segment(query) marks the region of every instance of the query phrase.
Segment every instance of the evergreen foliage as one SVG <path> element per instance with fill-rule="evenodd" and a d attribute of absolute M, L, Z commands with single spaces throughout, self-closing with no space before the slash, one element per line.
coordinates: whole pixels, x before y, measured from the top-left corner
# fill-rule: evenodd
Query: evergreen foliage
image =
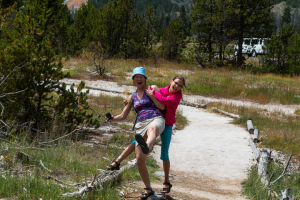
<path fill-rule="evenodd" d="M 57 27 L 61 18 L 58 11 L 65 9 L 63 2 L 59 0 L 55 1 L 49 0 L 31 0 L 25 2 L 25 8 L 20 12 L 14 11 L 16 18 L 10 18 L 9 22 L 4 23 L 0 37 L 0 53 L 1 73 L 7 74 L 18 65 L 28 64 L 27 66 L 20 69 L 7 80 L 1 89 L 3 93 L 8 93 L 14 91 L 23 91 L 23 92 L 12 95 L 11 99 L 3 103 L 6 110 L 3 117 L 4 120 L 14 120 L 21 124 L 25 124 L 32 130 L 37 133 L 51 127 L 53 123 L 60 122 L 62 118 L 68 127 L 72 127 L 73 123 L 82 123 L 85 119 L 91 117 L 85 114 L 84 109 L 79 109 L 75 102 L 80 102 L 86 109 L 86 93 L 77 94 L 74 90 L 67 91 L 64 86 L 60 85 L 59 80 L 63 78 L 61 56 L 57 55 L 60 46 L 56 37 L 66 31 L 65 29 L 58 29 Z"/>
<path fill-rule="evenodd" d="M 289 24 L 283 28 L 278 35 L 272 35 L 271 39 L 266 43 L 268 48 L 268 52 L 267 56 L 269 60 L 268 59 L 268 63 L 263 66 L 263 71 L 280 74 L 288 74 L 292 76 L 295 75 L 299 76 L 300 72 L 300 34 L 294 34 L 294 28 Z"/>
<path fill-rule="evenodd" d="M 184 26 L 182 22 L 179 18 L 176 18 L 171 21 L 166 30 L 163 36 L 162 40 L 162 44 L 161 48 L 163 57 L 169 60 L 177 60 L 179 63 L 181 60 L 181 54 L 186 45 L 184 31 Z"/>

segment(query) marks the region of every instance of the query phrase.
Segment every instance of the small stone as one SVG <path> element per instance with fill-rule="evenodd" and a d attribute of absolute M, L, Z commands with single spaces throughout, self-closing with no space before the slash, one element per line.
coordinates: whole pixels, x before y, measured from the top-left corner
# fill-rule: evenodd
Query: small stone
<path fill-rule="evenodd" d="M 121 195 L 121 197 L 125 195 L 125 194 L 122 190 L 119 195 L 120 197 Z"/>
<path fill-rule="evenodd" d="M 156 170 L 155 175 L 159 177 L 164 177 L 165 175 L 163 171 L 157 171 Z M 171 174 L 168 175 L 170 176 L 168 177 L 173 178 L 173 175 Z"/>

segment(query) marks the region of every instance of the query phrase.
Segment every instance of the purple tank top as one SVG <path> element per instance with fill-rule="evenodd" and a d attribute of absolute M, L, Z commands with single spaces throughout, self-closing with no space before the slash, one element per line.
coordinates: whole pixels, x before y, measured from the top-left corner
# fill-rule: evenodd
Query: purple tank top
<path fill-rule="evenodd" d="M 149 119 L 160 116 L 163 116 L 162 112 L 156 107 L 154 103 L 148 95 L 147 95 L 145 91 L 142 98 L 142 100 L 139 100 L 138 96 L 137 98 L 137 94 L 135 91 L 134 100 L 134 106 L 136 111 L 138 115 L 138 122 L 145 121 L 143 120 Z"/>

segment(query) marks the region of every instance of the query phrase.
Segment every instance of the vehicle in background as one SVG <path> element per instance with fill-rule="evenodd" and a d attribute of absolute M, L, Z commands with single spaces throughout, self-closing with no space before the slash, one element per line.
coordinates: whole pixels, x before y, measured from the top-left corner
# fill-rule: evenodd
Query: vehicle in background
<path fill-rule="evenodd" d="M 252 56 L 255 57 L 258 55 L 263 55 L 267 53 L 267 51 L 266 47 L 265 42 L 267 39 L 268 38 L 253 38 L 251 43 L 252 47 Z"/>
<path fill-rule="evenodd" d="M 250 38 L 245 38 L 243 39 L 242 48 L 242 54 L 248 54 L 250 57 L 252 53 L 252 48 L 251 43 L 252 39 Z M 238 54 L 238 44 L 234 45 L 234 55 L 237 56 Z"/>
<path fill-rule="evenodd" d="M 242 50 L 242 54 L 248 54 L 249 58 L 251 56 L 255 57 L 258 55 L 263 55 L 267 53 L 266 47 L 265 44 L 265 40 L 266 42 L 267 38 L 245 38 L 243 39 Z M 238 54 L 238 44 L 234 45 L 234 55 L 237 56 Z"/>

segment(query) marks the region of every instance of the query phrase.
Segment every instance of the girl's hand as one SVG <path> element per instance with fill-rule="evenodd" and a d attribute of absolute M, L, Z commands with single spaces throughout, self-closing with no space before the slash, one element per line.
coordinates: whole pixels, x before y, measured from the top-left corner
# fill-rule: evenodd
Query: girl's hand
<path fill-rule="evenodd" d="M 113 121 L 114 117 L 115 116 L 111 115 L 111 119 L 110 119 L 106 117 L 105 116 L 106 121 L 110 122 Z"/>
<path fill-rule="evenodd" d="M 146 93 L 149 97 L 154 96 L 154 90 L 151 90 L 150 86 L 148 85 L 149 86 L 145 89 Z"/>

